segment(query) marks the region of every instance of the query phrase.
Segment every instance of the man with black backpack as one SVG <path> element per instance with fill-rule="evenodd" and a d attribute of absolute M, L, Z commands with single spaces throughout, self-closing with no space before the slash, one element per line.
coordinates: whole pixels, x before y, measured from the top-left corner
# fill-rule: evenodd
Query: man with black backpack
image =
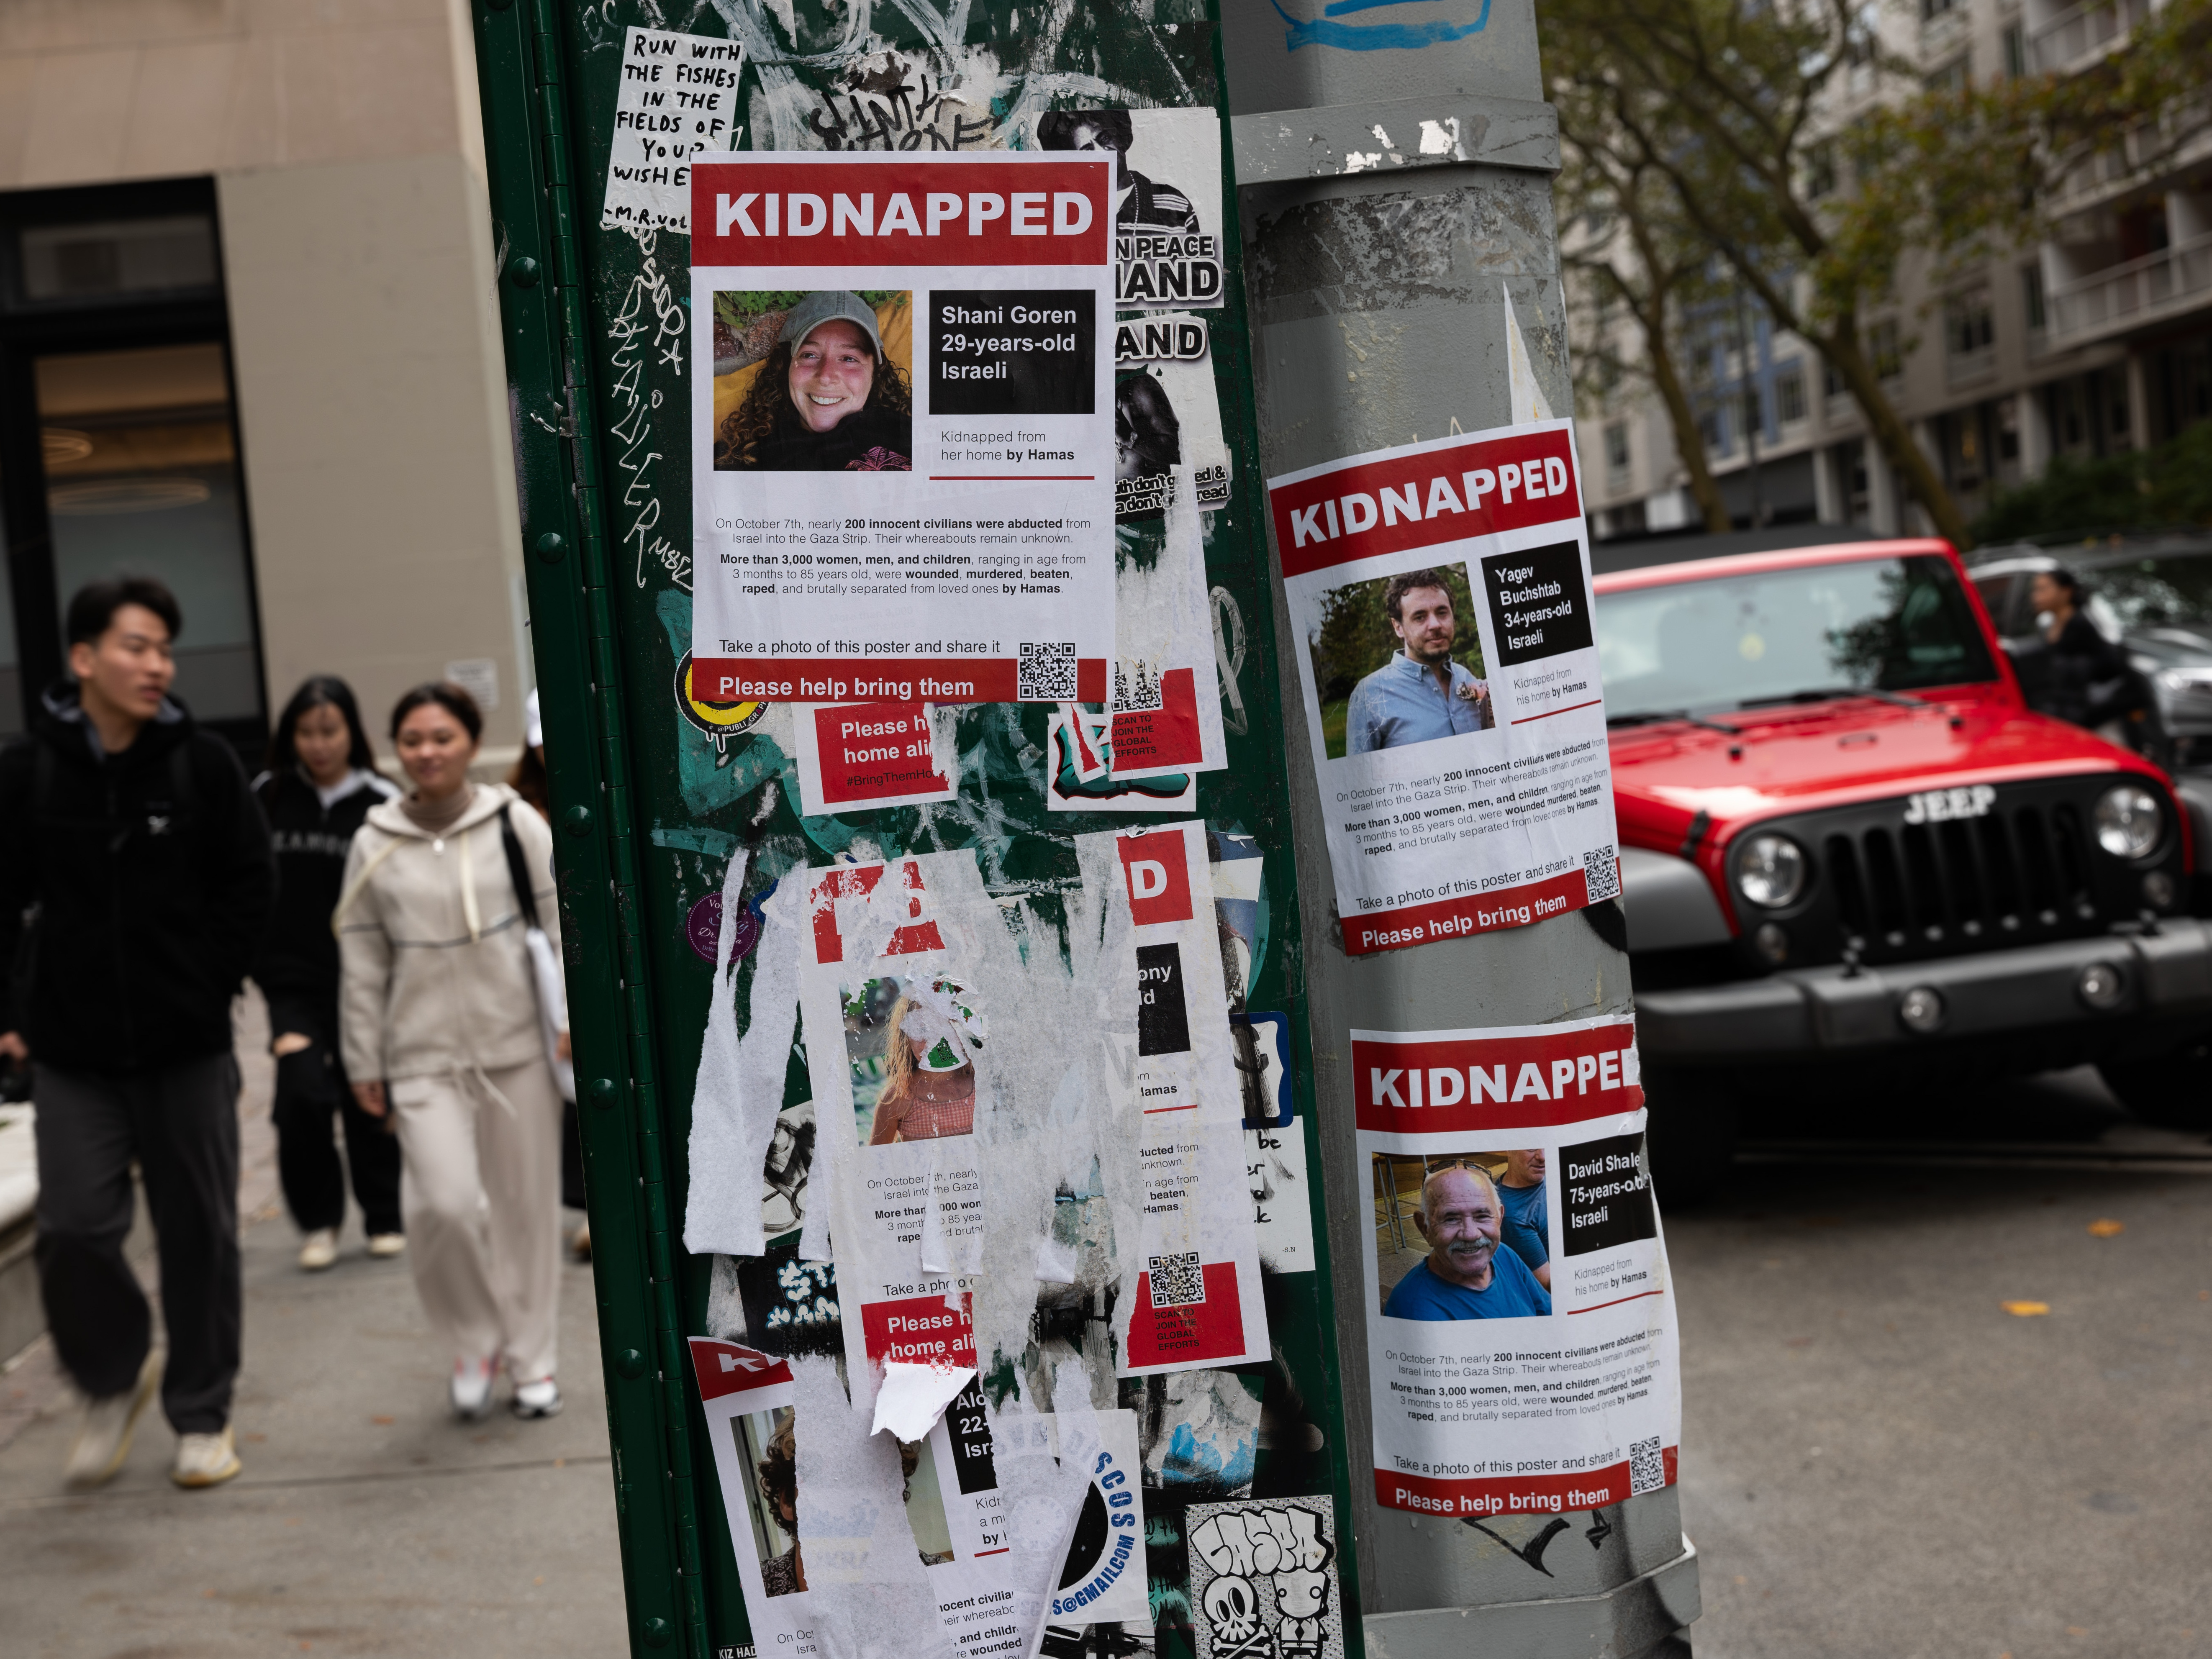
<path fill-rule="evenodd" d="M 72 598 L 66 619 L 71 683 L 46 691 L 28 737 L 0 754 L 0 961 L 14 965 L 0 1009 L 0 1054 L 33 1062 L 39 1179 L 37 1255 L 45 1309 L 60 1360 L 89 1400 L 66 1470 L 72 1485 L 99 1485 L 123 1466 L 137 1419 L 157 1389 L 179 1441 L 171 1478 L 187 1488 L 220 1484 L 240 1471 L 228 1418 L 240 1349 L 241 1284 L 236 1202 L 240 1140 L 230 1006 L 275 899 L 276 871 L 267 830 L 237 757 L 169 695 L 181 612 L 168 588 L 149 578 L 94 580 Z M 123 1250 L 133 1213 L 132 1161 L 143 1176 L 157 1238 L 167 1360 L 153 1348 L 150 1309 Z"/>

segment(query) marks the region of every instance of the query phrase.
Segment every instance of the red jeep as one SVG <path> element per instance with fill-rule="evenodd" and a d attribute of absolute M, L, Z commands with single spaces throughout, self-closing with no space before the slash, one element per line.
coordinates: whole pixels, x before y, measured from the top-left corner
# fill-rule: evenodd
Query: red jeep
<path fill-rule="evenodd" d="M 2030 711 L 1983 605 L 1948 543 L 1904 539 L 1645 567 L 1596 579 L 1596 609 L 1621 846 L 1621 866 L 1654 1153 L 1675 1197 L 1718 1183 L 1742 1120 L 1820 1080 L 2019 1073 L 2093 1062 L 2133 1115 L 2172 1127 L 2212 1128 L 2212 932 L 2197 872 L 2212 817 L 2154 765 L 2086 732 Z"/>

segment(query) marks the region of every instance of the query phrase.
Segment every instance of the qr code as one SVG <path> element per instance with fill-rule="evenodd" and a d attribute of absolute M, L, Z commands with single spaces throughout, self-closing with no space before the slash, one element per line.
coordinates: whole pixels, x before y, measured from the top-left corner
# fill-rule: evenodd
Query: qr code
<path fill-rule="evenodd" d="M 1077 650 L 1073 641 L 1048 642 L 1020 642 L 1018 674 L 1018 701 L 1070 702 L 1077 699 Z"/>
<path fill-rule="evenodd" d="M 1632 1443 L 1630 1449 L 1631 1473 L 1631 1496 L 1638 1495 L 1662 1488 L 1667 1483 L 1660 1436 L 1653 1437 Z"/>
<path fill-rule="evenodd" d="M 1155 1255 L 1149 1258 L 1148 1266 L 1152 1307 L 1157 1309 L 1202 1304 L 1206 1299 L 1200 1255 L 1195 1251 L 1168 1255 Z"/>
<path fill-rule="evenodd" d="M 1114 713 L 1158 710 L 1163 705 L 1162 680 L 1147 662 L 1138 660 L 1133 676 L 1128 672 L 1128 659 L 1115 659 L 1111 708 Z"/>
<path fill-rule="evenodd" d="M 1612 847 L 1605 847 L 1588 851 L 1584 856 L 1584 872 L 1588 891 L 1587 902 L 1593 904 L 1614 897 L 1620 891 L 1617 854 Z"/>

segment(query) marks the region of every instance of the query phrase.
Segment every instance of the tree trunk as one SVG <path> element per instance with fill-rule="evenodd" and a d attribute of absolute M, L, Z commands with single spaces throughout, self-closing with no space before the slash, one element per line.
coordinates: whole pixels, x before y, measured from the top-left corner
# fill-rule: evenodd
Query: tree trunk
<path fill-rule="evenodd" d="M 1826 337 L 1808 333 L 1844 380 L 1861 409 L 1886 459 L 1933 520 L 1936 532 L 1962 552 L 1974 545 L 1967 524 L 1935 467 L 1880 386 L 1879 378 L 1858 346 L 1855 315 L 1847 312 Z"/>

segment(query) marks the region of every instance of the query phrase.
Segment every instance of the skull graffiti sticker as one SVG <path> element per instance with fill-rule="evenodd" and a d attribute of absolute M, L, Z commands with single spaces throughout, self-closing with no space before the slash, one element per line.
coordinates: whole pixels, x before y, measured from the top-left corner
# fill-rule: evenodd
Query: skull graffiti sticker
<path fill-rule="evenodd" d="M 1322 1496 L 1262 1503 L 1243 1502 L 1192 1504 L 1187 1513 L 1198 1659 L 1344 1659 L 1332 1498 Z"/>

